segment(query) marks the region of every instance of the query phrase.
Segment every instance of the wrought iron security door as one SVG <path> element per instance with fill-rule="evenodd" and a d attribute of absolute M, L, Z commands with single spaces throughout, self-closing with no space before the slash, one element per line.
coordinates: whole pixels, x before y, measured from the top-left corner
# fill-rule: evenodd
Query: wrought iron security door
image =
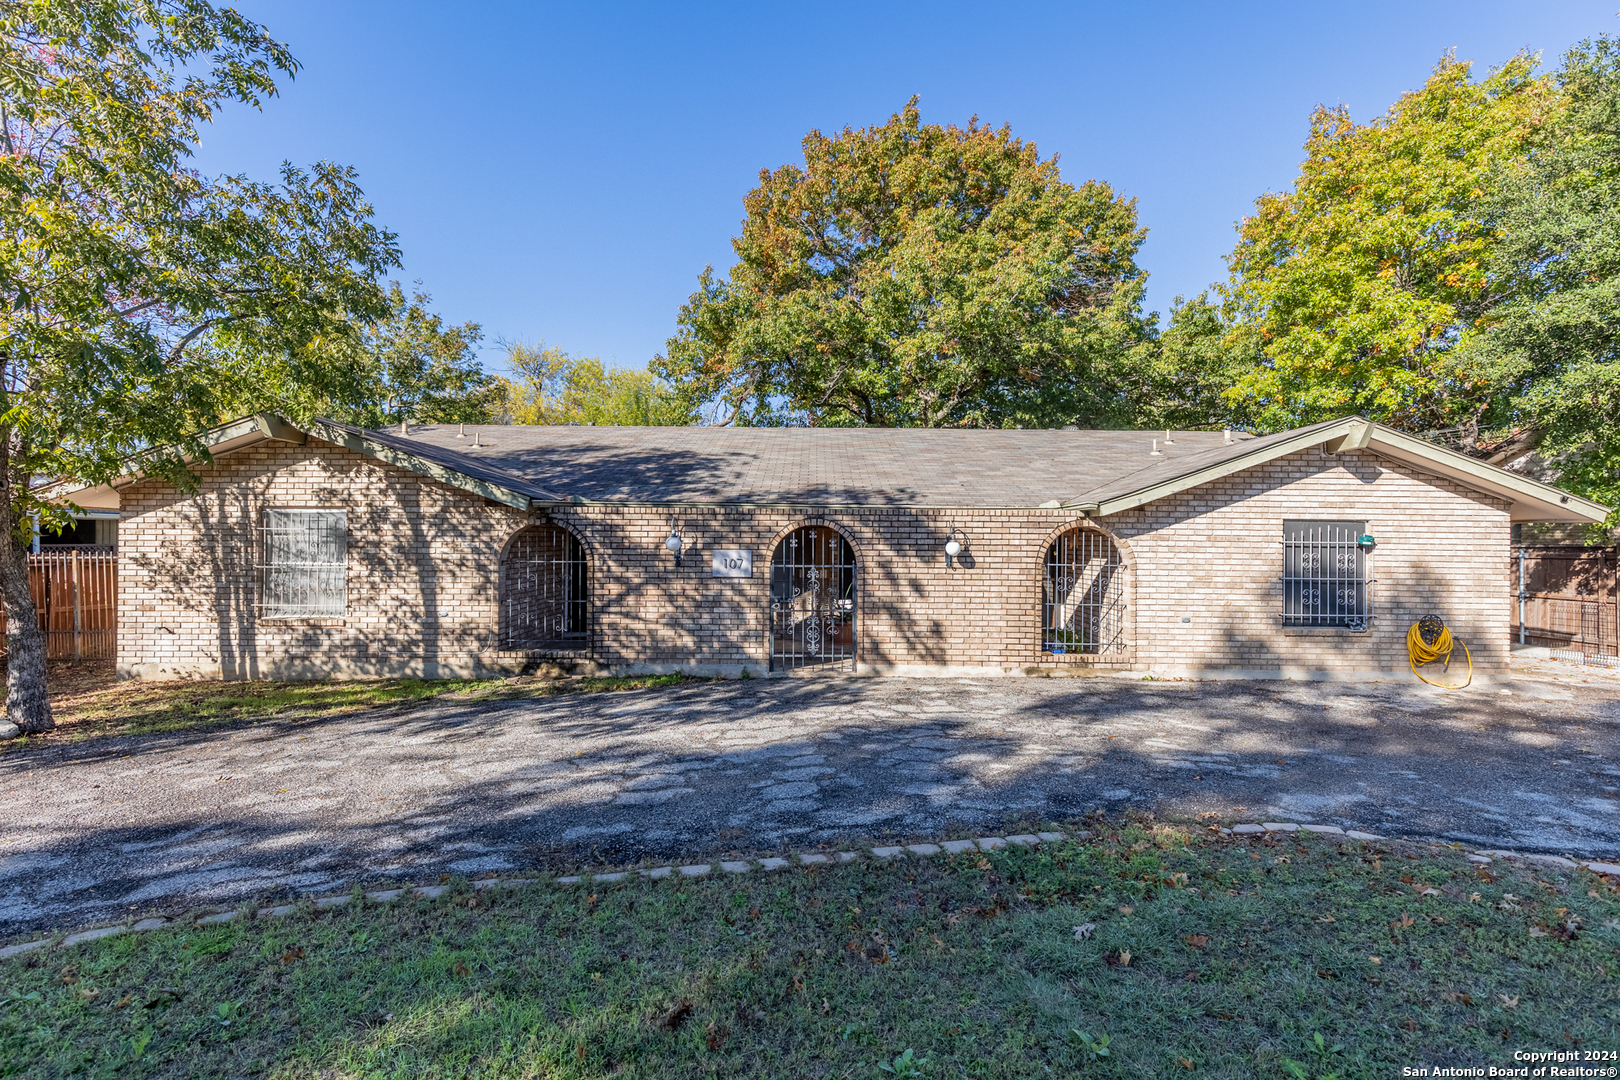
<path fill-rule="evenodd" d="M 856 564 L 853 549 L 846 539 L 835 530 L 821 526 L 806 526 L 795 531 L 779 543 L 773 556 L 771 577 L 772 671 L 789 671 L 812 665 L 854 665 L 856 634 Z"/>
<path fill-rule="evenodd" d="M 1042 651 L 1053 654 L 1123 654 L 1127 646 L 1124 630 L 1125 592 L 1124 563 L 1118 550 L 1107 535 L 1077 528 L 1058 537 L 1048 550 L 1044 578 Z"/>
<path fill-rule="evenodd" d="M 587 587 L 585 555 L 581 543 L 565 530 L 551 525 L 525 527 L 510 543 L 504 562 L 501 588 L 502 646 L 508 649 L 534 651 L 571 651 L 586 648 Z"/>

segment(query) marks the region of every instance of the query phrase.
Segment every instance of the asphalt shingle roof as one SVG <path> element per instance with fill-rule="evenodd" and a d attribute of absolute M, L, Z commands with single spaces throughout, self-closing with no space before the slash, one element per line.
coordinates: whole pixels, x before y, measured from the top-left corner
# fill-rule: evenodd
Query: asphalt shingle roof
<path fill-rule="evenodd" d="M 1130 491 L 1254 450 L 1261 441 L 1237 432 L 1228 446 L 1220 432 L 1175 432 L 1167 445 L 1164 431 L 890 429 L 517 426 L 412 425 L 402 437 L 397 427 L 369 433 L 370 437 L 456 469 L 458 460 L 509 486 L 521 478 L 527 489 L 598 502 L 996 507 L 1034 507 L 1051 501 L 1074 502 L 1125 483 Z M 1160 456 L 1151 455 L 1155 438 L 1160 441 Z"/>

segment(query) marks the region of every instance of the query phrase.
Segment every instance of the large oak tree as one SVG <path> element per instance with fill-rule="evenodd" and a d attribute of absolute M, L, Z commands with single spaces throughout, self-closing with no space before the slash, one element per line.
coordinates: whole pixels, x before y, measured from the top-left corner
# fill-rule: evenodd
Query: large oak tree
<path fill-rule="evenodd" d="M 654 370 L 691 398 L 719 403 L 722 419 L 747 424 L 1003 427 L 1118 424 L 1129 418 L 1129 348 L 1144 336 L 1139 310 L 1145 276 L 1134 261 L 1146 231 L 1138 225 L 1135 204 L 1094 179 L 1076 187 L 1062 180 L 1056 158 L 1042 159 L 1035 145 L 973 120 L 965 127 L 924 125 L 914 99 L 882 125 L 828 135 L 813 130 L 802 142 L 804 163 L 760 172 L 759 185 L 746 196 L 741 235 L 732 242 L 738 261 L 725 276 L 705 270 Z"/>

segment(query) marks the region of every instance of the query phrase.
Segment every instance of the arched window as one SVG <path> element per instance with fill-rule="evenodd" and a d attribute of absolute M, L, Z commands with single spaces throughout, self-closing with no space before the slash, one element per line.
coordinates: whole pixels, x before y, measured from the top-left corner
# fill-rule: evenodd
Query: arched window
<path fill-rule="evenodd" d="M 1124 651 L 1125 567 L 1118 549 L 1109 537 L 1097 531 L 1079 528 L 1064 533 L 1052 543 L 1046 556 L 1044 582 L 1042 651 L 1051 654 L 1105 654 Z"/>
<path fill-rule="evenodd" d="M 522 529 L 509 544 L 502 568 L 500 604 L 502 643 L 505 648 L 527 650 L 577 650 L 586 647 L 587 575 L 583 547 L 574 536 L 556 525 L 536 525 Z"/>
<path fill-rule="evenodd" d="M 854 663 L 856 634 L 856 562 L 853 547 L 841 533 L 825 526 L 804 526 L 780 540 L 773 555 L 771 573 L 772 671 L 792 670 L 809 665 Z"/>

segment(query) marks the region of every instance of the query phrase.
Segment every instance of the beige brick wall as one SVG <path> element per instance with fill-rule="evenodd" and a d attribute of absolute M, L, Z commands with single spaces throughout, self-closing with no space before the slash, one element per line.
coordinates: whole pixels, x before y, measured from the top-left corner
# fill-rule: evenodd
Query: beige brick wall
<path fill-rule="evenodd" d="M 769 564 L 776 541 L 797 526 L 818 521 L 834 524 L 852 540 L 859 561 L 858 658 L 864 671 L 1067 672 L 1120 665 L 1171 674 L 1226 671 L 1293 675 L 1405 669 L 1405 627 L 1422 613 L 1437 610 L 1474 648 L 1476 665 L 1489 672 L 1505 663 L 1509 614 L 1507 512 L 1501 504 L 1362 452 L 1331 457 L 1312 450 L 1102 522 L 1119 539 L 1126 562 L 1127 651 L 1113 657 L 1045 656 L 1039 650 L 1042 564 L 1050 539 L 1080 521 L 1049 509 L 960 511 L 871 508 L 820 513 L 787 509 L 567 507 L 549 517 L 582 539 L 590 571 L 590 648 L 578 654 L 617 670 L 765 671 L 768 666 Z M 518 669 L 536 659 L 501 652 L 498 639 L 499 552 L 529 516 L 327 443 L 271 444 L 225 456 L 202 474 L 194 496 L 148 481 L 125 490 L 121 536 L 119 672 L 128 676 L 310 677 L 412 673 L 431 677 Z M 1363 519 L 1377 539 L 1374 629 L 1365 634 L 1280 628 L 1281 521 L 1290 517 Z M 258 527 L 266 507 L 341 507 L 349 512 L 348 615 L 339 621 L 275 621 L 256 618 Z M 709 573 L 711 548 L 752 549 L 753 578 L 724 580 Z M 969 559 L 947 570 L 941 548 L 953 527 L 967 534 Z M 673 524 L 687 541 L 684 566 L 677 570 L 662 544 Z"/>

